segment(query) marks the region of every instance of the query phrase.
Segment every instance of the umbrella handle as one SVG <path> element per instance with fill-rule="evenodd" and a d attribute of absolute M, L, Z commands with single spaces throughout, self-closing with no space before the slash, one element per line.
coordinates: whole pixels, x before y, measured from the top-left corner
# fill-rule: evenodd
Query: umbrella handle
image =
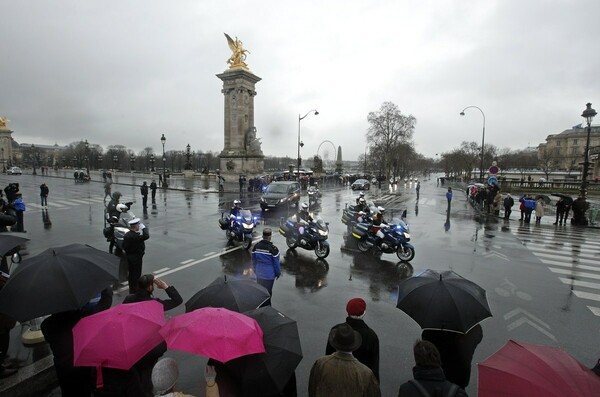
<path fill-rule="evenodd" d="M 102 368 L 99 364 L 97 367 L 96 365 L 96 378 L 97 376 L 96 383 L 96 388 L 103 388 L 103 379 Z"/>

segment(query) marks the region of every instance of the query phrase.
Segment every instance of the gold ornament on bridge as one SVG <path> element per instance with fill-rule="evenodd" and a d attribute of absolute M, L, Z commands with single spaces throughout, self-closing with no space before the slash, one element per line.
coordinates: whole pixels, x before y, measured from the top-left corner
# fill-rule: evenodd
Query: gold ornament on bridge
<path fill-rule="evenodd" d="M 11 121 L 9 119 L 4 117 L 0 117 L 0 128 L 5 127 L 6 127 L 7 122 Z"/>
<path fill-rule="evenodd" d="M 230 65 L 229 69 L 235 69 L 240 68 L 248 70 L 248 65 L 244 62 L 246 59 L 246 53 L 249 53 L 249 51 L 244 49 L 242 41 L 237 38 L 234 41 L 228 34 L 224 33 L 227 39 L 228 45 L 232 52 L 231 57 L 226 61 Z"/>

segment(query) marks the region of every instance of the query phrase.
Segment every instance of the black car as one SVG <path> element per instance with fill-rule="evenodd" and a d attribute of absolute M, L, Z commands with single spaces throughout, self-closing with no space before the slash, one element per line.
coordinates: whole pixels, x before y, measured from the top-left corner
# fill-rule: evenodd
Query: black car
<path fill-rule="evenodd" d="M 370 190 L 370 183 L 368 180 L 364 179 L 357 179 L 356 181 L 352 183 L 351 188 L 353 190 Z"/>
<path fill-rule="evenodd" d="M 293 205 L 299 206 L 298 205 L 300 198 L 300 184 L 296 181 L 274 181 L 268 185 L 260 200 L 260 205 L 262 210 L 273 209 L 280 207 L 287 207 Z"/>

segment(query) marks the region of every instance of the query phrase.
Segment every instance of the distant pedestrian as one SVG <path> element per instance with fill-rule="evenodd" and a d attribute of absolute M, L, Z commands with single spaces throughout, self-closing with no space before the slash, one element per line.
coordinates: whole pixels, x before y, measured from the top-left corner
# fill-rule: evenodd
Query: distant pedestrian
<path fill-rule="evenodd" d="M 275 280 L 279 278 L 281 274 L 280 263 L 280 256 L 278 248 L 271 242 L 272 235 L 272 231 L 269 227 L 268 228 L 263 229 L 263 239 L 254 246 L 252 252 L 252 265 L 257 278 L 257 282 L 266 288 L 271 297 L 265 302 L 264 306 L 270 306 L 271 304 L 272 290 Z"/>
<path fill-rule="evenodd" d="M 146 209 L 147 208 L 148 190 L 148 186 L 146 181 L 145 180 L 140 188 L 140 192 L 142 196 L 142 203 L 143 209 Z"/>
<path fill-rule="evenodd" d="M 370 368 L 379 382 L 379 340 L 375 331 L 368 326 L 363 319 L 366 311 L 366 302 L 360 298 L 354 298 L 349 300 L 346 306 L 346 311 L 348 315 L 344 324 L 348 324 L 361 335 L 362 342 L 359 348 L 353 352 L 353 355 L 363 364 Z M 328 355 L 336 352 L 332 344 L 328 341 L 325 354 Z M 334 330 L 342 324 L 338 324 L 331 329 Z"/>
<path fill-rule="evenodd" d="M 224 185 L 225 179 L 220 175 L 218 175 L 219 189 L 220 192 L 224 192 Z"/>
<path fill-rule="evenodd" d="M 497 191 L 496 192 L 493 201 L 493 215 L 498 216 L 499 216 L 500 210 L 500 206 L 502 202 L 502 196 L 499 190 Z"/>
<path fill-rule="evenodd" d="M 16 212 L 17 221 L 16 226 L 11 230 L 18 232 L 25 233 L 24 226 L 24 213 L 26 210 L 25 202 L 24 204 L 21 191 L 16 193 L 16 198 L 13 202 L 12 205 Z"/>
<path fill-rule="evenodd" d="M 381 396 L 379 384 L 374 374 L 368 367 L 357 360 L 352 354 L 361 344 L 361 337 L 359 333 L 353 330 L 349 324 L 342 324 L 330 332 L 329 341 L 337 351 L 330 355 L 323 356 L 316 360 L 310 371 L 308 391 L 309 397 L 330 397 L 334 396 L 355 397 L 377 397 Z"/>
<path fill-rule="evenodd" d="M 419 199 L 420 189 L 420 182 L 421 181 L 417 182 L 416 188 L 417 200 Z"/>
<path fill-rule="evenodd" d="M 541 220 L 544 215 L 544 203 L 542 198 L 541 197 L 536 200 L 535 208 L 536 218 L 536 224 L 540 224 Z"/>
<path fill-rule="evenodd" d="M 49 193 L 49 189 L 45 183 L 42 183 L 40 186 L 40 190 L 41 206 L 45 208 L 47 208 L 48 204 L 47 203 L 47 198 Z"/>
<path fill-rule="evenodd" d="M 104 185 L 104 191 L 105 193 L 104 200 L 106 200 L 107 196 L 110 200 L 111 198 L 111 182 L 106 182 Z"/>
<path fill-rule="evenodd" d="M 446 194 L 447 202 L 447 212 L 450 213 L 451 207 L 452 196 L 453 196 L 452 192 L 452 188 L 450 187 L 448 187 L 448 190 Z"/>
<path fill-rule="evenodd" d="M 164 187 L 163 178 L 161 174 L 159 174 L 159 183 L 161 187 Z"/>
<path fill-rule="evenodd" d="M 138 217 L 128 221 L 130 229 L 125 235 L 123 242 L 123 248 L 125 252 L 128 266 L 128 272 L 129 294 L 136 293 L 137 281 L 141 277 L 143 261 L 143 257 L 145 253 L 145 241 L 149 239 L 149 235 L 148 230 Z"/>
<path fill-rule="evenodd" d="M 157 188 L 158 188 L 156 183 L 154 179 L 153 179 L 149 187 L 151 191 L 151 200 L 153 204 L 156 202 L 155 200 Z"/>
<path fill-rule="evenodd" d="M 107 174 L 106 170 L 103 170 L 102 175 L 102 179 L 105 184 L 107 181 Z"/>
<path fill-rule="evenodd" d="M 554 223 L 552 224 L 557 225 L 557 224 L 562 225 L 564 221 L 566 224 L 566 221 L 564 217 L 565 215 L 566 206 L 566 202 L 564 198 L 560 197 L 558 201 L 555 206 L 556 206 L 556 219 Z"/>
<path fill-rule="evenodd" d="M 243 190 L 244 180 L 245 180 L 243 176 L 243 175 L 240 174 L 239 179 L 239 191 L 242 192 Z"/>
<path fill-rule="evenodd" d="M 477 346 L 482 341 L 483 333 L 481 325 L 479 323 L 465 334 L 447 331 L 437 330 L 424 330 L 422 333 L 422 339 L 433 343 L 439 351 L 441 358 L 441 365 L 445 376 L 447 380 L 465 389 L 468 385 L 470 381 L 472 359 Z"/>
<path fill-rule="evenodd" d="M 503 202 L 504 210 L 504 219 L 508 220 L 512 211 L 512 207 L 514 206 L 514 200 L 509 193 L 508 193 Z"/>
<path fill-rule="evenodd" d="M 447 380 L 441 366 L 441 360 L 439 351 L 434 344 L 425 340 L 417 340 L 413 348 L 413 352 L 416 366 L 412 368 L 414 379 L 407 382 L 401 385 L 399 391 L 398 395 L 404 397 L 443 396 L 467 397 L 466 392 L 457 385 Z"/>

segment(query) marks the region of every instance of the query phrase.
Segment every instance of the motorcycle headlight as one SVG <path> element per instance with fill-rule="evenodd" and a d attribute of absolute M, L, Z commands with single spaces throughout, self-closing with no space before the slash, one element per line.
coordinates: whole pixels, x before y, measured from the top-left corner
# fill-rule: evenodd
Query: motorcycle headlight
<path fill-rule="evenodd" d="M 404 233 L 405 240 L 406 239 L 410 239 L 410 233 Z"/>
<path fill-rule="evenodd" d="M 244 230 L 245 229 L 253 229 L 254 225 L 255 224 L 249 223 L 243 223 Z"/>
<path fill-rule="evenodd" d="M 319 235 L 323 236 L 327 236 L 328 235 L 328 231 L 327 230 L 323 230 L 319 229 L 318 231 Z"/>

